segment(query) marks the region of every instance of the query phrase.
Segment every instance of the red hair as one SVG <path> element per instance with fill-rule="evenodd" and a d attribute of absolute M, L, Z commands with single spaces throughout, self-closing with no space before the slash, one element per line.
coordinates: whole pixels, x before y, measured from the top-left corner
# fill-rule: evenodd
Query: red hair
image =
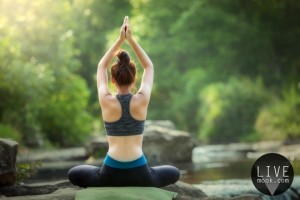
<path fill-rule="evenodd" d="M 121 50 L 116 54 L 117 58 L 117 61 L 112 65 L 111 70 L 111 74 L 112 78 L 116 81 L 117 85 L 120 86 L 131 85 L 135 83 L 137 70 L 136 67 L 135 63 L 131 60 L 129 54 L 125 50 Z"/>

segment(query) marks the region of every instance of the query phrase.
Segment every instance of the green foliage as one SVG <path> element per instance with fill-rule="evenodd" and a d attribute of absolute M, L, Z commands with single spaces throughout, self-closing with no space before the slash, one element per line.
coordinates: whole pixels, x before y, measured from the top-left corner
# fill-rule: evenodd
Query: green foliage
<path fill-rule="evenodd" d="M 20 141 L 21 139 L 21 134 L 16 130 L 12 127 L 10 125 L 0 124 L 0 138 L 9 138 L 16 141 Z"/>
<path fill-rule="evenodd" d="M 270 96 L 284 85 L 288 83 L 296 83 L 300 68 L 297 56 L 300 52 L 300 48 L 296 41 L 300 34 L 300 29 L 297 25 L 300 3 L 294 0 L 282 2 L 276 1 L 267 2 L 257 1 L 228 1 L 206 0 L 201 1 L 193 0 L 188 2 L 164 1 L 142 1 L 132 0 L 134 17 L 132 21 L 142 44 L 153 60 L 156 71 L 155 85 L 149 111 L 149 117 L 155 119 L 173 119 L 178 127 L 194 133 L 200 128 L 195 119 L 195 111 L 200 106 L 197 98 L 199 90 L 213 82 L 225 82 L 232 76 L 238 77 L 242 76 L 254 80 L 260 76 L 268 88 L 265 92 Z M 201 72 L 208 76 L 203 79 Z"/>
<path fill-rule="evenodd" d="M 196 134 L 201 132 L 202 137 L 207 138 L 206 133 L 225 131 L 224 142 L 232 138 L 231 131 L 242 135 L 233 141 L 244 140 L 251 141 L 259 139 L 257 135 L 251 133 L 255 114 L 262 100 L 261 94 L 252 87 L 256 86 L 267 96 L 281 98 L 277 91 L 285 90 L 285 85 L 296 85 L 299 81 L 300 68 L 299 61 L 300 47 L 298 43 L 300 35 L 299 20 L 300 4 L 297 0 L 281 1 L 274 0 L 266 1 L 247 1 L 192 0 L 188 1 L 154 0 L 88 0 L 35 1 L 19 0 L 1 0 L 0 12 L 0 123 L 11 127 L 20 133 L 24 142 L 28 145 L 36 145 L 38 138 L 60 145 L 74 145 L 84 140 L 91 131 L 92 115 L 98 120 L 100 111 L 97 94 L 95 75 L 98 62 L 109 46 L 116 38 L 124 16 L 129 15 L 134 36 L 149 55 L 155 66 L 155 79 L 148 116 L 149 119 L 172 119 L 179 129 L 183 129 Z M 293 104 L 286 100 L 281 101 L 260 111 L 260 118 L 267 118 L 282 109 L 287 111 Z M 225 122 L 238 118 L 232 113 L 243 112 L 242 120 L 248 122 L 235 130 Z M 243 90 L 229 78 L 234 77 L 251 87 L 234 95 L 233 89 Z M 241 107 L 248 99 L 253 105 L 247 115 L 245 110 L 235 106 L 234 101 L 241 102 Z M 297 128 L 286 120 L 279 120 L 291 128 L 289 137 L 298 137 Z M 208 94 L 214 101 L 205 103 L 204 93 Z M 254 80 L 261 78 L 266 88 L 262 87 Z M 295 108 L 295 115 L 300 115 L 299 111 Z M 215 117 L 218 108 L 221 114 Z M 248 93 L 255 93 L 252 99 Z M 225 91 L 224 95 L 219 94 L 221 90 Z M 206 108 L 209 116 L 204 115 Z M 264 125 L 267 120 L 260 120 Z M 259 131 L 264 130 L 261 124 Z M 226 112 L 226 117 L 220 117 Z M 123 47 L 129 50 L 128 45 Z M 212 115 L 218 120 L 214 121 Z M 216 127 L 219 123 L 221 128 Z"/>
<path fill-rule="evenodd" d="M 24 63 L 16 58 L 16 59 L 9 62 L 5 65 L 0 65 L 1 76 L 0 77 L 0 94 L 1 98 L 0 105 L 0 118 L 3 123 L 11 125 L 22 134 L 22 138 L 25 143 L 34 145 L 32 142 L 34 137 L 40 134 L 40 127 L 38 123 L 38 116 L 40 104 L 42 103 L 47 90 L 52 82 L 51 78 L 52 78 L 50 70 L 44 65 L 38 64 L 31 61 L 28 63 Z"/>
<path fill-rule="evenodd" d="M 75 40 L 72 28 L 75 22 L 72 18 L 72 5 L 70 1 L 53 2 L 48 0 L 44 1 L 28 1 L 18 0 L 13 2 L 6 0 L 1 2 L 0 13 L 0 43 L 1 47 L 0 54 L 0 121 L 6 124 L 10 124 L 22 134 L 23 142 L 27 145 L 37 146 L 42 144 L 39 140 L 44 139 L 49 140 L 60 145 L 68 145 L 77 143 L 87 136 L 90 130 L 91 125 L 90 116 L 85 110 L 89 99 L 89 89 L 87 88 L 83 79 L 75 74 L 81 64 L 76 57 L 79 52 L 74 46 Z M 60 138 L 60 141 L 54 142 L 52 138 Z M 15 10 L 14 15 L 11 15 L 11 10 Z M 62 137 L 69 141 L 62 142 Z M 78 132 L 75 134 L 76 127 Z M 56 130 L 54 134 L 52 130 Z"/>
<path fill-rule="evenodd" d="M 84 81 L 79 76 L 67 73 L 60 77 L 55 83 L 53 87 L 53 92 L 49 92 L 49 96 L 45 100 L 41 106 L 41 112 L 39 116 L 39 120 L 41 124 L 41 127 L 45 134 L 47 139 L 49 139 L 53 144 L 57 144 L 61 146 L 66 146 L 75 145 L 83 141 L 88 135 L 91 131 L 92 121 L 90 114 L 85 111 L 88 102 L 89 92 L 87 87 Z"/>
<path fill-rule="evenodd" d="M 293 87 L 282 91 L 283 94 L 281 99 L 277 99 L 271 104 L 266 107 L 260 111 L 259 115 L 256 121 L 256 130 L 260 135 L 263 140 L 285 140 L 293 142 L 299 140 L 300 136 L 300 89 Z"/>
<path fill-rule="evenodd" d="M 16 167 L 17 181 L 17 183 L 20 183 L 25 181 L 36 174 L 38 171 L 38 167 L 39 169 L 42 165 L 43 164 L 39 161 L 34 161 L 36 162 L 28 162 L 18 163 Z"/>
<path fill-rule="evenodd" d="M 200 138 L 208 141 L 214 143 L 235 142 L 239 142 L 249 138 L 249 134 L 253 133 L 255 120 L 260 108 L 265 102 L 266 98 L 263 86 L 261 81 L 252 82 L 246 79 L 231 79 L 225 83 L 214 83 L 204 88 L 200 95 L 201 107 L 199 111 L 199 116 L 201 121 L 200 126 Z"/>

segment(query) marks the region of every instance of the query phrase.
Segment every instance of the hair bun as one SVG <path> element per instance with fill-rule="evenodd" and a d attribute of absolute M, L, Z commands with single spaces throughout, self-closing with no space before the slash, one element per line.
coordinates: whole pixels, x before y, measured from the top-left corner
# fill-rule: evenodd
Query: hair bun
<path fill-rule="evenodd" d="M 118 62 L 121 66 L 124 65 L 128 65 L 130 63 L 130 59 L 129 55 L 126 51 L 122 50 L 117 53 Z"/>

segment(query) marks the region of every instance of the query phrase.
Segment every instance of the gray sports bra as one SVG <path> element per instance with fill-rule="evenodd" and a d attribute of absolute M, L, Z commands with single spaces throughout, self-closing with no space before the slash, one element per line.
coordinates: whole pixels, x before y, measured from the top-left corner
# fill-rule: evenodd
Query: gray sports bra
<path fill-rule="evenodd" d="M 107 135 L 114 136 L 121 136 L 138 135 L 143 133 L 144 129 L 145 120 L 137 120 L 132 117 L 130 113 L 130 103 L 132 96 L 132 94 L 127 94 L 123 95 L 118 95 L 116 96 L 119 101 L 121 105 L 122 110 L 122 114 L 120 119 L 114 122 L 104 122 L 105 127 Z"/>

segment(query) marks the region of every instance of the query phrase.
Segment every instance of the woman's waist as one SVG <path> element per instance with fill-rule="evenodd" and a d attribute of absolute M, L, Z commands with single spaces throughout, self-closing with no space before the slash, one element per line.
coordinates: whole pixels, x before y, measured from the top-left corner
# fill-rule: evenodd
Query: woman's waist
<path fill-rule="evenodd" d="M 142 147 L 142 143 L 143 139 L 141 136 L 123 136 L 125 137 L 119 136 L 108 136 L 109 149 L 108 150 L 108 155 L 117 160 L 122 161 L 131 161 L 137 159 L 143 155 Z"/>
<path fill-rule="evenodd" d="M 147 163 L 147 161 L 144 155 L 145 154 L 143 154 L 137 158 L 133 160 L 119 160 L 112 157 L 108 154 L 107 154 L 104 160 L 104 164 L 110 167 L 120 169 L 125 169 L 134 168 L 146 165 Z"/>
<path fill-rule="evenodd" d="M 140 146 L 109 146 L 109 148 L 107 154 L 107 155 L 116 160 L 123 162 L 127 162 L 135 160 L 139 158 L 144 155 L 143 154 L 142 147 Z"/>

